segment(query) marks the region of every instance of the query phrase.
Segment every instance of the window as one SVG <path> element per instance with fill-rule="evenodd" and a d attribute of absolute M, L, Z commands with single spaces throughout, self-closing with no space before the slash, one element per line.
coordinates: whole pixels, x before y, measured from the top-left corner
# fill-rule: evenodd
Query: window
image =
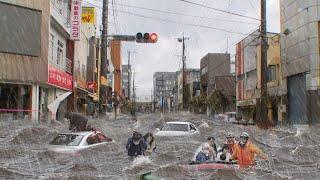
<path fill-rule="evenodd" d="M 196 129 L 194 125 L 192 124 L 190 124 L 190 131 L 196 131 Z"/>
<path fill-rule="evenodd" d="M 268 67 L 268 81 L 276 81 L 276 65 L 271 65 L 269 66 Z"/>
<path fill-rule="evenodd" d="M 79 135 L 69 134 L 61 134 L 59 135 L 50 142 L 49 144 L 54 145 L 61 145 L 74 146 L 78 146 L 80 143 L 83 137 L 84 136 Z"/>
<path fill-rule="evenodd" d="M 56 62 L 58 65 L 62 62 L 63 58 L 63 50 L 64 44 L 59 40 L 58 40 L 57 55 L 57 61 Z"/>
<path fill-rule="evenodd" d="M 207 66 L 206 66 L 202 68 L 201 71 L 201 75 L 205 75 L 203 74 L 207 73 Z"/>
<path fill-rule="evenodd" d="M 167 124 L 160 130 L 163 131 L 183 131 L 188 132 L 188 124 Z"/>

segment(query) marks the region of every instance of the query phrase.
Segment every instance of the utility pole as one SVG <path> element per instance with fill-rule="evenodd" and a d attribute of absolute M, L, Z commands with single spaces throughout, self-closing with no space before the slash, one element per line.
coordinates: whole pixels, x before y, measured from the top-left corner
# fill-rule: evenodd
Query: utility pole
<path fill-rule="evenodd" d="M 128 82 L 127 86 L 128 90 L 127 88 L 128 94 L 128 98 L 130 103 L 130 73 L 131 69 L 130 64 L 130 53 L 132 52 L 128 51 L 127 50 L 128 56 L 128 72 L 127 70 L 128 76 Z"/>
<path fill-rule="evenodd" d="M 268 42 L 266 26 L 267 25 L 266 14 L 266 0 L 261 0 L 261 29 L 260 33 L 261 41 L 261 90 L 260 105 L 260 109 L 258 105 L 258 108 L 260 112 L 257 113 L 258 117 L 258 122 L 261 126 L 265 128 L 269 126 L 267 114 L 267 100 L 268 96 L 267 87 L 267 60 Z"/>
<path fill-rule="evenodd" d="M 100 98 L 99 96 L 100 102 L 101 104 L 106 103 L 107 106 L 107 100 L 106 87 L 102 86 L 101 83 L 101 77 L 105 77 L 103 78 L 107 79 L 107 72 L 108 74 L 107 67 L 108 63 L 107 62 L 107 43 L 108 25 L 108 0 L 103 0 L 102 22 L 103 30 L 102 28 L 101 43 L 101 65 L 100 70 L 101 68 L 101 73 L 99 78 L 100 84 Z M 101 105 L 100 107 L 102 107 Z"/>
<path fill-rule="evenodd" d="M 164 87 L 164 78 L 162 73 L 161 83 L 162 81 L 161 86 L 161 97 L 162 111 L 164 115 L 164 89 L 163 91 Z"/>
<path fill-rule="evenodd" d="M 178 41 L 181 42 L 182 42 L 182 106 L 184 111 L 185 107 L 185 72 L 186 66 L 185 59 L 186 61 L 185 50 L 185 40 L 190 39 L 185 37 L 184 38 L 184 33 L 182 38 L 178 38 Z"/>
<path fill-rule="evenodd" d="M 185 38 L 183 34 L 182 47 L 182 101 L 183 111 L 185 108 L 185 65 L 186 67 L 185 61 L 186 57 L 185 56 Z"/>
<path fill-rule="evenodd" d="M 133 74 L 133 98 L 132 102 L 133 106 L 133 116 L 136 121 L 135 107 L 135 101 L 136 97 L 135 88 L 135 74 Z"/>

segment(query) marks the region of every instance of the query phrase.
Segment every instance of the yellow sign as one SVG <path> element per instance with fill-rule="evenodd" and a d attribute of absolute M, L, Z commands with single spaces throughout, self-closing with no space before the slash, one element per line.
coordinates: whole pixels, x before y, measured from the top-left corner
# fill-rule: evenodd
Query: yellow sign
<path fill-rule="evenodd" d="M 94 7 L 82 7 L 82 23 L 86 23 L 93 24 L 95 23 L 95 12 Z"/>

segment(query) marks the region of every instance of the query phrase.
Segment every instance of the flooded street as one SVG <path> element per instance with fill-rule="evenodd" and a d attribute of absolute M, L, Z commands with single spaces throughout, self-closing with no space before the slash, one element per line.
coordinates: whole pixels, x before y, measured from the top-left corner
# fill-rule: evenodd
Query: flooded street
<path fill-rule="evenodd" d="M 165 179 L 278 179 L 317 179 L 320 174 L 320 133 L 317 126 L 300 132 L 293 128 L 276 128 L 268 130 L 261 130 L 254 126 L 246 126 L 221 123 L 217 120 L 212 120 L 200 115 L 185 114 L 167 115 L 153 114 L 143 115 L 139 114 L 137 123 L 131 117 L 122 115 L 116 120 L 97 119 L 91 120 L 87 124 L 102 128 L 106 135 L 116 141 L 114 142 L 85 150 L 73 155 L 51 153 L 45 147 L 59 132 L 68 132 L 68 126 L 67 122 L 51 125 L 35 125 L 23 120 L 16 120 L 12 121 L 6 120 L 1 120 L 0 139 L 0 179 L 138 179 L 140 174 L 151 172 L 153 176 Z M 233 131 L 237 137 L 243 131 L 248 131 L 254 141 L 269 157 L 269 161 L 261 161 L 259 158 L 256 168 L 242 171 L 238 170 L 220 170 L 204 172 L 197 172 L 189 171 L 185 166 L 193 156 L 194 152 L 201 143 L 205 141 L 208 135 L 213 135 L 221 147 L 225 139 L 225 132 Z M 191 121 L 200 129 L 200 135 L 188 138 L 156 138 L 157 152 L 150 157 L 138 158 L 133 161 L 128 158 L 125 147 L 128 138 L 133 130 L 137 130 L 144 134 L 148 132 L 153 132 L 167 121 Z"/>

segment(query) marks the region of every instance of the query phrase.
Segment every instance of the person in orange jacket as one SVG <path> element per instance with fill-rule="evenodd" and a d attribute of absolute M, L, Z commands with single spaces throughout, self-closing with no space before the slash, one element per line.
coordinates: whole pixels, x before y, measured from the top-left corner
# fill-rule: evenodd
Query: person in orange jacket
<path fill-rule="evenodd" d="M 267 155 L 262 152 L 259 148 L 250 141 L 249 140 L 249 134 L 245 132 L 242 132 L 240 136 L 240 140 L 238 144 L 236 144 L 234 151 L 230 160 L 235 160 L 236 158 L 238 163 L 240 167 L 241 168 L 245 168 L 256 165 L 255 164 L 255 155 L 257 155 L 261 157 L 263 159 L 268 159 Z"/>
<path fill-rule="evenodd" d="M 237 140 L 236 142 L 235 137 L 233 133 L 231 132 L 230 132 L 226 134 L 226 140 L 225 144 L 226 144 L 228 148 L 228 152 L 232 155 L 234 150 L 237 143 Z"/>

